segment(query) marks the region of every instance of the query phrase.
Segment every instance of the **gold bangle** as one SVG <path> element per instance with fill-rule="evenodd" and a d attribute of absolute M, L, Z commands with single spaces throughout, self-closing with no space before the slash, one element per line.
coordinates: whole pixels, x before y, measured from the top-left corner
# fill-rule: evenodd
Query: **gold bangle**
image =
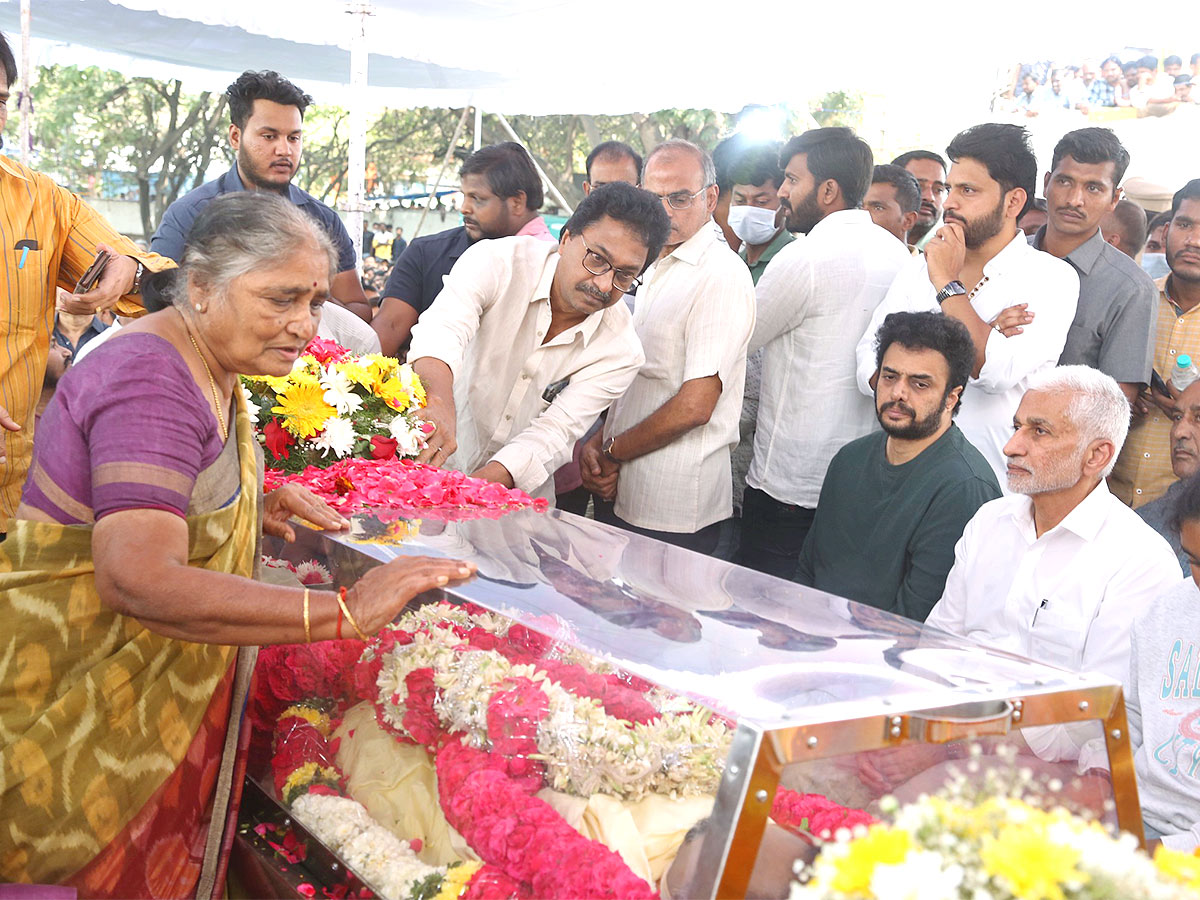
<path fill-rule="evenodd" d="M 305 587 L 303 601 L 303 615 L 306 643 L 311 644 L 310 607 L 310 592 L 308 587 Z"/>
<path fill-rule="evenodd" d="M 345 600 L 346 588 L 342 587 L 337 594 L 337 600 L 344 616 L 354 629 L 362 641 L 367 642 L 369 639 L 359 627 L 349 611 L 348 606 Z"/>

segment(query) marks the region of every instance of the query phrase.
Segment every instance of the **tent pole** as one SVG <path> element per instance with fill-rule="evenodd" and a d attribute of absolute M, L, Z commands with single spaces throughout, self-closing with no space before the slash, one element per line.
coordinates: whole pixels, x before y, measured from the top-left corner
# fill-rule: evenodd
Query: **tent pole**
<path fill-rule="evenodd" d="M 450 142 L 445 155 L 433 189 L 430 193 L 424 210 L 413 234 L 412 239 L 420 235 L 425 219 L 433 204 L 445 173 L 453 157 L 454 152 L 470 111 L 470 106 L 464 108 Z"/>
<path fill-rule="evenodd" d="M 476 151 L 481 148 L 482 134 L 482 118 L 483 112 L 480 106 L 476 105 L 474 111 L 474 125 L 473 150 Z"/>
<path fill-rule="evenodd" d="M 573 212 L 572 208 L 563 197 L 557 188 L 530 153 L 530 158 L 548 190 L 551 195 L 568 216 Z M 526 145 L 502 114 L 495 111 L 494 115 L 511 139 L 524 147 Z"/>
<path fill-rule="evenodd" d="M 350 41 L 350 129 L 348 155 L 348 196 L 344 207 L 348 213 L 348 230 L 355 248 L 356 265 L 361 273 L 363 222 L 366 205 L 365 199 L 366 131 L 365 96 L 369 57 L 365 33 L 367 18 L 374 13 L 369 0 L 352 0 L 347 3 L 346 11 L 352 18 Z"/>
<path fill-rule="evenodd" d="M 19 131 L 20 159 L 23 164 L 28 164 L 31 147 L 31 123 L 32 113 L 30 52 L 31 34 L 31 0 L 21 0 L 20 12 L 21 34 L 21 89 L 19 93 L 19 106 L 20 118 Z"/>

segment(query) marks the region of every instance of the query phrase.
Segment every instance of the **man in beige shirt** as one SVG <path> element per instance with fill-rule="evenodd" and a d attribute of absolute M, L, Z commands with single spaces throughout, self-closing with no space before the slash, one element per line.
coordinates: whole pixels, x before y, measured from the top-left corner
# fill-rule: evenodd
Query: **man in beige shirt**
<path fill-rule="evenodd" d="M 657 256 L 670 227 L 657 199 L 627 184 L 610 184 L 592 191 L 564 227 L 558 245 L 525 235 L 479 242 L 465 252 L 445 280 L 444 288 L 413 329 L 409 360 L 427 388 L 427 405 L 422 415 L 436 427 L 419 459 L 549 498 L 553 492 L 552 473 L 570 457 L 573 444 L 630 383 L 645 359 L 621 295 L 636 288 L 639 277 Z"/>
<path fill-rule="evenodd" d="M 755 304 L 753 281 L 743 261 L 720 240 L 711 218 L 718 197 L 713 165 L 708 153 L 685 141 L 670 140 L 659 145 L 647 158 L 642 173 L 642 187 L 659 197 L 671 221 L 671 234 L 637 297 L 634 324 L 647 358 L 630 387 L 609 412 L 605 428 L 589 441 L 580 466 L 585 484 L 593 493 L 616 501 L 611 512 L 600 506 L 596 518 L 699 552 L 710 553 L 717 547 L 721 523 L 732 515 L 731 449 L 736 445 L 745 374 L 747 344 L 754 326 Z"/>

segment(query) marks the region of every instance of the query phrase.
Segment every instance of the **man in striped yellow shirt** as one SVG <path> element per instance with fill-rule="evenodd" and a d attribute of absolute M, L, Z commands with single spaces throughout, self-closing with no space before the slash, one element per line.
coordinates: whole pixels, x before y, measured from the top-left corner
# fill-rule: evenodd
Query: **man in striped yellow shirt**
<path fill-rule="evenodd" d="M 1170 379 L 1178 357 L 1184 354 L 1200 360 L 1200 179 L 1193 179 L 1173 196 L 1172 213 L 1166 234 L 1166 255 L 1171 273 L 1156 281 L 1159 291 L 1155 367 L 1164 379 Z M 1170 435 L 1172 420 L 1166 409 L 1151 403 L 1144 396 L 1139 401 L 1138 413 L 1109 482 L 1110 491 L 1124 501 L 1137 508 L 1162 496 L 1176 480 L 1172 467 Z"/>
<path fill-rule="evenodd" d="M 140 251 L 76 195 L 5 156 L 0 156 L 0 275 L 4 291 L 0 307 L 0 536 L 18 504 L 32 452 L 34 411 L 41 392 L 55 312 L 56 285 L 72 291 L 101 248 L 108 251 L 110 260 L 100 279 L 90 293 L 72 296 L 67 311 L 86 313 L 113 306 L 121 316 L 141 315 L 140 276 L 144 270 L 157 271 L 174 266 L 170 260 Z M 18 71 L 8 41 L 0 34 L 0 131 L 6 123 L 8 99 Z"/>

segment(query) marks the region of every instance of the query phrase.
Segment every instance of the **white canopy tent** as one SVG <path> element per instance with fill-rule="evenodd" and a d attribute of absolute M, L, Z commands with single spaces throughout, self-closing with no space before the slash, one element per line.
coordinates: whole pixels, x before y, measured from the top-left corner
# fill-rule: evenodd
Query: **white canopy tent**
<path fill-rule="evenodd" d="M 849 6 L 801 0 L 761 0 L 721 5 L 612 0 L 291 0 L 285 4 L 258 0 L 23 0 L 32 7 L 33 63 L 98 64 L 136 75 L 182 78 L 190 87 L 220 90 L 245 68 L 276 68 L 322 101 L 350 106 L 358 139 L 351 148 L 352 207 L 361 209 L 362 137 L 369 108 L 431 106 L 532 114 L 621 114 L 669 108 L 711 108 L 734 112 L 749 104 L 803 103 L 833 88 L 865 92 L 882 130 L 911 133 L 919 120 L 935 145 L 966 124 L 984 119 L 997 75 L 1021 58 L 1078 60 L 1129 45 L 1189 54 L 1200 49 L 1200 3 L 1174 8 L 1169 19 L 1136 13 L 1119 0 L 1092 0 L 1084 11 L 1075 4 L 1046 4 L 1040 7 L 943 6 L 937 16 L 879 0 Z M 20 29 L 20 0 L 0 0 L 0 29 L 15 37 Z"/>

